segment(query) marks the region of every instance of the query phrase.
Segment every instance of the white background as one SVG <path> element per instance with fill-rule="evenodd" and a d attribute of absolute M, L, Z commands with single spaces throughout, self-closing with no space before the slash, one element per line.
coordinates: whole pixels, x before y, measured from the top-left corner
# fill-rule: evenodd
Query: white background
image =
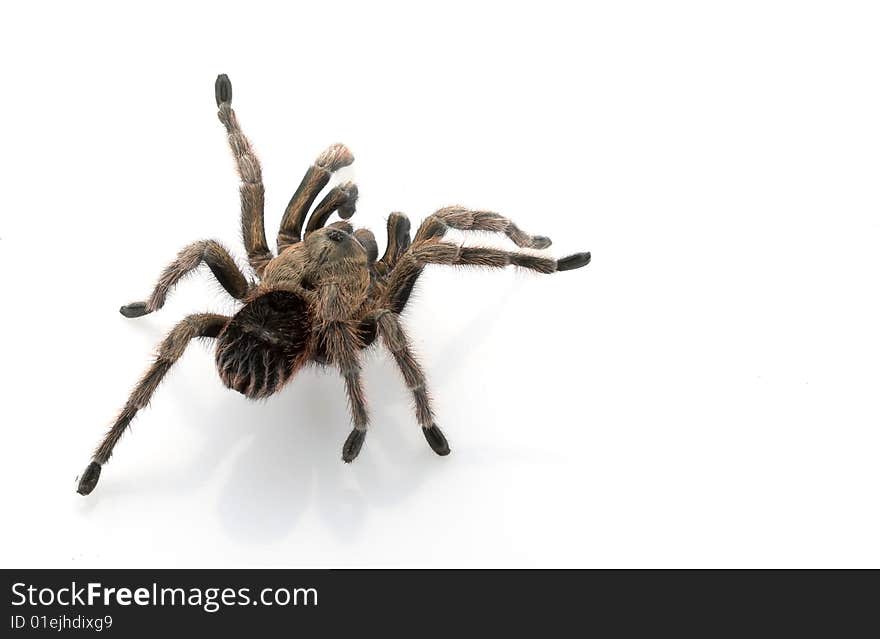
<path fill-rule="evenodd" d="M 880 193 L 880 21 L 872 2 L 470 3 L 459 4 L 236 3 L 132 9 L 124 3 L 5 6 L 0 23 L 3 200 L 0 206 L 2 497 L 3 566 L 880 566 L 878 260 Z M 358 159 L 341 177 L 358 181 L 361 197 L 355 220 L 375 231 L 384 247 L 384 218 L 395 209 L 417 220 L 452 202 L 502 211 L 530 232 L 552 236 L 554 256 L 591 249 L 594 263 L 583 270 L 551 276 L 429 268 L 404 317 L 430 380 L 439 421 L 454 448 L 447 459 L 433 456 L 416 425 L 402 381 L 387 355 L 376 349 L 364 364 L 373 424 L 360 458 L 348 467 L 339 458 L 349 425 L 341 381 L 334 372 L 307 372 L 272 400 L 256 405 L 220 385 L 208 347 L 194 344 L 126 434 L 91 497 L 77 496 L 74 482 L 164 333 L 187 312 L 235 310 L 206 270 L 184 282 L 161 312 L 133 321 L 118 315 L 119 305 L 146 297 L 161 269 L 191 240 L 214 237 L 234 247 L 239 258 L 237 180 L 213 100 L 213 81 L 218 72 L 229 73 L 240 118 L 264 165 L 269 238 L 304 169 L 330 142 L 345 141 Z"/>

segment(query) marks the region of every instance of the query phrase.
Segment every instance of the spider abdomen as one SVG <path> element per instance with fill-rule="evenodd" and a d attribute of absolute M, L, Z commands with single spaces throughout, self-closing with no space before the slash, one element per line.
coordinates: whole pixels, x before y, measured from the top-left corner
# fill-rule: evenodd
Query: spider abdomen
<path fill-rule="evenodd" d="M 226 386 L 254 399 L 267 397 L 281 388 L 297 371 L 308 358 L 307 347 L 310 324 L 305 301 L 293 293 L 282 291 L 273 291 L 260 296 L 243 307 L 232 319 L 218 337 L 215 359 L 219 375 Z"/>

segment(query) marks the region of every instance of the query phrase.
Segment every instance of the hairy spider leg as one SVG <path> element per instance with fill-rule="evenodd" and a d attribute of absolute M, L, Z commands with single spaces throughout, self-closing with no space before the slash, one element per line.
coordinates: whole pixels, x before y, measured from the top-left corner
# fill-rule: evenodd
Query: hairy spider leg
<path fill-rule="evenodd" d="M 264 268 L 274 256 L 267 246 L 264 225 L 264 204 L 265 196 L 260 163 L 249 141 L 240 128 L 236 115 L 231 106 L 232 88 L 229 78 L 224 74 L 218 76 L 215 85 L 215 96 L 218 108 L 218 117 L 226 129 L 228 141 L 234 157 L 241 180 L 240 190 L 241 210 L 241 231 L 249 263 L 258 276 L 262 276 Z"/>
<path fill-rule="evenodd" d="M 433 238 L 441 238 L 449 228 L 467 231 L 481 231 L 499 233 L 503 233 L 517 245 L 522 248 L 544 249 L 551 245 L 551 241 L 548 237 L 530 235 L 524 232 L 511 220 L 495 212 L 478 210 L 472 210 L 459 206 L 451 206 L 440 209 L 425 219 L 420 226 L 415 237 L 416 242 Z"/>
<path fill-rule="evenodd" d="M 204 262 L 208 265 L 215 277 L 227 292 L 235 299 L 243 299 L 249 291 L 249 284 L 227 249 L 215 240 L 202 240 L 189 245 L 180 251 L 174 261 L 165 268 L 148 300 L 128 304 L 120 308 L 120 314 L 130 318 L 142 316 L 162 308 L 171 289 L 185 276 Z"/>
<path fill-rule="evenodd" d="M 381 302 L 383 307 L 399 314 L 405 306 L 416 282 L 426 265 L 433 264 L 478 266 L 500 268 L 512 265 L 546 274 L 579 268 L 588 264 L 591 258 L 590 253 L 577 253 L 558 260 L 525 253 L 520 253 L 485 247 L 464 247 L 434 239 L 429 239 L 416 242 L 406 251 L 388 277 L 388 285 Z"/>
<path fill-rule="evenodd" d="M 360 355 L 361 345 L 360 326 L 349 322 L 335 321 L 328 324 L 324 329 L 322 336 L 324 347 L 332 362 L 337 366 L 344 381 L 353 427 L 343 446 L 342 458 L 347 464 L 357 457 L 364 442 L 368 426 L 368 414 L 365 393 L 362 380 Z"/>
<path fill-rule="evenodd" d="M 80 479 L 77 491 L 84 496 L 93 491 L 98 482 L 102 466 L 109 460 L 115 446 L 139 410 L 145 407 L 165 375 L 176 361 L 181 357 L 191 340 L 197 337 L 216 338 L 231 318 L 219 314 L 190 314 L 174 327 L 159 346 L 155 360 L 136 385 L 119 415 L 94 453 L 92 462 L 87 466 Z"/>
<path fill-rule="evenodd" d="M 449 229 L 502 233 L 512 240 L 516 245 L 525 248 L 543 249 L 550 246 L 551 240 L 545 236 L 531 235 L 524 232 L 511 220 L 495 212 L 469 209 L 459 206 L 450 206 L 438 210 L 424 220 L 417 230 L 414 242 L 418 244 L 442 238 Z M 408 261 L 397 275 L 392 275 L 393 270 L 410 245 L 407 241 L 402 252 L 397 248 L 398 244 L 392 240 L 392 223 L 396 236 L 400 231 L 399 226 L 404 224 L 396 219 L 389 218 L 388 226 L 389 238 L 389 247 L 392 251 L 392 259 L 387 262 L 388 266 L 385 272 L 392 278 L 392 284 L 388 287 L 387 307 L 397 313 L 402 312 L 421 273 L 424 265 L 412 260 Z M 406 219 L 406 239 L 408 239 L 409 223 Z M 384 257 L 380 264 L 386 263 Z"/>
<path fill-rule="evenodd" d="M 413 352 L 408 338 L 396 314 L 387 310 L 377 312 L 377 329 L 386 347 L 392 355 L 413 397 L 416 417 L 426 439 L 434 452 L 442 456 L 448 455 L 450 450 L 447 440 L 435 421 L 425 374 Z"/>

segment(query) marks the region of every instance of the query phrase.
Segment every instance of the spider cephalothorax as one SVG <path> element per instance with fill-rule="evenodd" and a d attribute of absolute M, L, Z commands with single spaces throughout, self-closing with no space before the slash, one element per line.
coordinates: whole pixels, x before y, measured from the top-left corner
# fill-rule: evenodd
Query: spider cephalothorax
<path fill-rule="evenodd" d="M 503 233 L 520 248 L 543 249 L 551 245 L 548 237 L 526 235 L 513 222 L 496 213 L 454 206 L 441 209 L 425 219 L 411 240 L 409 219 L 401 213 L 391 213 L 387 223 L 387 248 L 380 259 L 374 235 L 347 222 L 354 212 L 358 189 L 350 182 L 333 187 L 312 210 L 315 200 L 335 171 L 353 162 L 353 155 L 341 144 L 332 145 L 310 166 L 285 210 L 277 239 L 277 256 L 268 248 L 263 223 L 264 192 L 260 165 L 231 108 L 232 89 L 228 78 L 221 74 L 215 84 L 216 100 L 241 179 L 241 230 L 249 264 L 258 280 L 250 283 L 225 248 L 211 239 L 187 245 L 165 270 L 148 300 L 125 305 L 119 310 L 125 317 L 138 317 L 162 308 L 168 293 L 181 278 L 205 262 L 226 291 L 244 304 L 234 316 L 195 313 L 176 325 L 161 344 L 154 362 L 141 378 L 80 479 L 77 491 L 85 495 L 94 489 L 115 445 L 139 409 L 145 406 L 160 382 L 194 337 L 216 339 L 215 361 L 221 381 L 251 399 L 268 397 L 288 383 L 302 367 L 310 363 L 337 366 L 345 383 L 354 428 L 343 446 L 343 461 L 350 462 L 358 455 L 366 435 L 368 418 L 360 371 L 360 352 L 379 337 L 395 360 L 414 398 L 417 420 L 431 448 L 439 455 L 449 454 L 449 445 L 434 419 L 423 371 L 414 356 L 399 317 L 424 266 L 431 264 L 501 267 L 512 265 L 543 273 L 577 269 L 589 263 L 590 253 L 578 253 L 559 260 L 524 252 L 512 252 L 493 248 L 461 246 L 442 240 L 448 228 Z M 326 224 L 334 212 L 343 220 Z"/>

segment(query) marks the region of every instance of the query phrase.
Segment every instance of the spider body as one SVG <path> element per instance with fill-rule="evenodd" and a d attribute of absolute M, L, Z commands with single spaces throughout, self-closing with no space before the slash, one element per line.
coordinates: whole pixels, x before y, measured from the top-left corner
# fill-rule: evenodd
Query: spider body
<path fill-rule="evenodd" d="M 306 305 L 303 299 L 286 291 L 274 291 L 263 295 L 249 303 L 236 314 L 218 335 L 216 342 L 215 360 L 219 376 L 226 386 L 239 392 L 252 399 L 268 397 L 277 391 L 291 379 L 307 360 L 310 352 L 314 350 L 309 341 L 310 327 Z"/>
<path fill-rule="evenodd" d="M 357 335 L 355 346 L 360 350 L 373 342 L 376 333 L 367 317 L 371 306 L 366 299 L 371 280 L 367 251 L 351 232 L 351 227 L 346 222 L 310 233 L 304 241 L 290 246 L 266 265 L 262 280 L 245 299 L 245 305 L 217 335 L 216 362 L 219 374 L 225 385 L 253 399 L 268 397 L 289 382 L 300 368 L 309 363 L 328 364 L 332 359 L 324 343 L 320 319 L 342 325 Z M 322 303 L 322 293 L 330 284 L 336 288 L 335 307 L 322 315 L 310 312 Z"/>
<path fill-rule="evenodd" d="M 520 248 L 545 249 L 551 244 L 547 237 L 528 235 L 500 214 L 455 206 L 440 209 L 426 219 L 411 239 L 409 218 L 398 212 L 388 217 L 386 250 L 380 259 L 374 235 L 367 229 L 355 229 L 347 220 L 354 214 L 358 189 L 350 182 L 333 187 L 313 209 L 315 200 L 336 170 L 353 162 L 352 154 L 341 144 L 332 145 L 310 166 L 284 212 L 277 239 L 277 256 L 267 246 L 263 221 L 264 192 L 260 165 L 231 108 L 232 88 L 227 76 L 221 74 L 214 85 L 216 100 L 241 179 L 241 231 L 250 266 L 258 280 L 249 282 L 223 245 L 209 239 L 186 246 L 164 271 L 149 299 L 123 306 L 119 311 L 129 319 L 160 310 L 170 290 L 183 277 L 204 262 L 228 293 L 243 305 L 232 317 L 206 313 L 190 315 L 176 325 L 160 345 L 155 361 L 141 378 L 79 480 L 78 492 L 85 495 L 93 491 L 117 442 L 139 410 L 145 406 L 163 378 L 194 338 L 215 339 L 215 363 L 222 383 L 251 399 L 267 398 L 289 383 L 304 366 L 311 364 L 336 366 L 345 382 L 353 428 L 343 446 L 342 459 L 349 463 L 357 456 L 365 440 L 369 418 L 360 373 L 360 352 L 378 340 L 390 351 L 414 399 L 416 418 L 430 447 L 441 456 L 450 452 L 445 436 L 436 424 L 423 371 L 415 358 L 399 318 L 421 273 L 428 264 L 465 265 L 500 268 L 512 265 L 543 273 L 577 269 L 589 263 L 590 253 L 578 253 L 559 260 L 529 253 L 459 245 L 442 241 L 448 228 L 504 233 Z M 327 225 L 334 212 L 343 219 Z"/>

